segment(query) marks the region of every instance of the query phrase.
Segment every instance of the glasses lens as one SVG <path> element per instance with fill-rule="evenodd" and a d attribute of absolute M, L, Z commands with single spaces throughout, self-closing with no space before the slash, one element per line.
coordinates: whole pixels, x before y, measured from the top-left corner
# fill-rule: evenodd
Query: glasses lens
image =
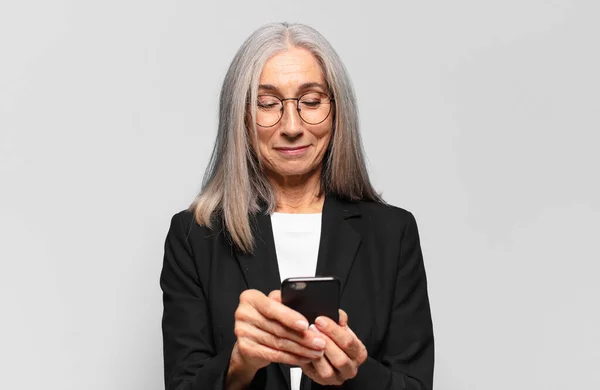
<path fill-rule="evenodd" d="M 266 127 L 272 126 L 278 122 L 281 116 L 282 112 L 282 103 L 280 99 L 274 96 L 268 95 L 259 95 L 257 105 L 257 116 L 256 121 L 258 125 Z"/>
<path fill-rule="evenodd" d="M 308 124 L 318 124 L 324 121 L 330 115 L 332 101 L 327 94 L 316 92 L 310 92 L 301 96 L 298 101 L 298 109 L 301 119 Z M 282 100 L 276 96 L 270 95 L 259 95 L 257 102 L 256 122 L 259 126 L 266 127 L 274 126 L 281 118 L 283 111 L 283 105 Z"/>
<path fill-rule="evenodd" d="M 299 114 L 304 121 L 310 124 L 318 124 L 324 121 L 328 116 L 331 110 L 331 99 L 325 94 L 317 92 L 310 92 L 301 97 L 298 104 Z"/>

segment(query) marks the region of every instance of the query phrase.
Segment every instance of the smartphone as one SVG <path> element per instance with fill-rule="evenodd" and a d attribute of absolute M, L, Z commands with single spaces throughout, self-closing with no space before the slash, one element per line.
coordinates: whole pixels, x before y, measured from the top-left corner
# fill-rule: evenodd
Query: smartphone
<path fill-rule="evenodd" d="M 334 277 L 298 277 L 296 278 L 288 278 L 283 281 L 281 287 L 281 291 L 282 303 L 291 308 L 297 311 L 306 317 L 310 324 L 314 324 L 315 319 L 320 316 L 326 316 L 332 319 L 337 323 L 339 320 L 340 292 L 341 284 L 338 278 Z"/>

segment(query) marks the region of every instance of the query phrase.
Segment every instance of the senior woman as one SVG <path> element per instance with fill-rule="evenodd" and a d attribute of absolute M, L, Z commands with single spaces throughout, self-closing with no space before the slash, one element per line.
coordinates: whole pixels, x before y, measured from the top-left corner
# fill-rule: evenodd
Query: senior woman
<path fill-rule="evenodd" d="M 226 75 L 221 92 L 219 126 L 215 145 L 202 190 L 189 208 L 173 216 L 165 245 L 164 262 L 160 281 L 163 292 L 163 334 L 166 389 L 303 389 L 319 389 L 330 384 L 357 390 L 432 389 L 434 348 L 426 278 L 416 223 L 411 212 L 385 204 L 373 188 L 368 177 L 359 136 L 356 102 L 347 72 L 333 48 L 317 31 L 302 24 L 269 24 L 255 31 L 239 49 Z M 289 276 L 335 276 L 342 282 L 339 322 L 321 316 L 311 325 L 301 314 L 282 304 L 279 291 L 281 281 Z"/>

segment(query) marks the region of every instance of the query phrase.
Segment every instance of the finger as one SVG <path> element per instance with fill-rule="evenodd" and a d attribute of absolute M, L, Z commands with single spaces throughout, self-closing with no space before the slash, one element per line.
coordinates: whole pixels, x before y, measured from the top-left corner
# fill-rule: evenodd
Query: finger
<path fill-rule="evenodd" d="M 356 360 L 358 366 L 362 365 L 366 360 L 368 357 L 368 352 L 366 348 L 360 339 L 356 335 L 350 327 L 347 327 L 347 330 L 360 342 L 361 348 L 359 355 L 355 358 L 355 362 Z"/>
<path fill-rule="evenodd" d="M 314 382 L 324 386 L 328 385 L 324 379 L 320 377 L 314 366 L 311 362 L 300 366 L 302 373 L 312 380 Z"/>
<path fill-rule="evenodd" d="M 258 310 L 252 306 L 247 304 L 241 304 L 235 312 L 235 326 L 234 330 L 237 337 L 244 337 L 244 332 L 250 327 L 259 329 L 276 337 L 293 341 L 307 348 L 315 350 L 322 351 L 325 345 L 324 339 L 314 331 L 299 332 L 288 328 L 277 321 L 266 318 L 260 314 Z"/>
<path fill-rule="evenodd" d="M 310 362 L 299 366 L 301 367 L 302 373 L 312 380 L 312 381 L 324 386 L 329 384 L 319 377 L 319 376 L 314 366 L 313 366 L 312 362 Z"/>
<path fill-rule="evenodd" d="M 303 331 L 307 330 L 309 325 L 308 322 L 304 316 L 290 308 L 266 296 L 262 292 L 255 290 L 245 290 L 240 296 L 240 303 L 247 303 L 252 306 L 265 317 L 277 321 L 291 329 L 299 331 Z"/>
<path fill-rule="evenodd" d="M 323 357 L 323 358 L 315 360 L 308 364 L 309 368 L 308 369 L 311 375 L 317 378 L 317 382 L 323 385 L 341 385 L 344 381 L 338 374 L 338 373 L 328 360 L 327 358 Z M 306 375 L 313 379 L 310 375 Z"/>
<path fill-rule="evenodd" d="M 269 293 L 268 297 L 276 301 L 281 303 L 282 302 L 281 297 L 281 291 L 279 290 L 274 290 Z"/>
<path fill-rule="evenodd" d="M 364 347 L 358 338 L 352 333 L 348 331 L 349 327 L 341 327 L 328 317 L 320 316 L 315 321 L 316 328 L 329 337 L 342 350 L 352 359 L 356 358 L 360 355 L 361 351 Z"/>
<path fill-rule="evenodd" d="M 348 321 L 348 316 L 344 310 L 340 309 L 339 310 L 339 325 L 343 327 L 347 325 Z"/>
<path fill-rule="evenodd" d="M 332 340 L 326 335 L 322 333 L 320 337 L 324 338 L 326 340 L 325 353 L 324 355 L 329 365 L 333 367 L 337 374 L 337 376 L 345 381 L 356 376 L 358 369 L 358 364 L 352 359 Z M 329 373 L 328 369 L 324 367 L 322 361 L 319 367 L 313 362 L 320 374 L 324 375 Z"/>
<path fill-rule="evenodd" d="M 247 323 L 241 323 L 236 326 L 235 332 L 238 339 L 247 338 L 261 345 L 271 348 L 271 349 L 286 352 L 298 356 L 313 360 L 322 357 L 324 353 L 322 349 L 314 349 L 308 348 L 292 340 L 278 337 L 259 328 L 253 326 Z"/>
<path fill-rule="evenodd" d="M 244 356 L 248 358 L 261 359 L 259 360 L 298 366 L 304 365 L 310 362 L 310 359 L 302 357 L 283 351 L 276 350 L 264 345 L 259 344 L 248 338 L 238 339 L 238 351 Z"/>

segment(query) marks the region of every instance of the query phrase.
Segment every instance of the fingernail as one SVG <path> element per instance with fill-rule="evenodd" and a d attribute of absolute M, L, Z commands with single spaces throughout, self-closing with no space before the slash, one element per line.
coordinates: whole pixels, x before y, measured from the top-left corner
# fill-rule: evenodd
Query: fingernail
<path fill-rule="evenodd" d="M 325 341 L 322 339 L 318 338 L 314 338 L 313 341 L 313 345 L 317 347 L 318 348 L 324 348 L 325 346 Z"/>
<path fill-rule="evenodd" d="M 317 328 L 314 324 L 311 324 L 309 327 L 309 329 L 313 331 L 318 334 L 322 334 Z"/>
<path fill-rule="evenodd" d="M 322 350 L 318 351 L 314 350 L 312 352 L 315 356 L 316 357 L 322 357 L 324 355 L 324 351 Z"/>
<path fill-rule="evenodd" d="M 317 317 L 315 321 L 315 323 L 318 327 L 323 328 L 325 327 L 327 323 L 325 319 L 322 317 Z"/>
<path fill-rule="evenodd" d="M 309 326 L 308 322 L 301 320 L 299 320 L 295 322 L 296 326 L 297 326 L 298 330 L 302 331 L 307 330 Z"/>

